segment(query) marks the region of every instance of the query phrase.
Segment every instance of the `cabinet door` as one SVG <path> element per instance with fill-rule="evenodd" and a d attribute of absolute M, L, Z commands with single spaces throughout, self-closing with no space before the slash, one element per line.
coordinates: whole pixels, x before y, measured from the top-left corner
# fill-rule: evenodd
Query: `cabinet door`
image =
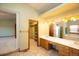
<path fill-rule="evenodd" d="M 40 39 L 40 45 L 45 48 L 48 49 L 49 49 L 48 41 L 43 39 Z"/>
<path fill-rule="evenodd" d="M 70 54 L 69 47 L 62 45 L 57 44 L 59 45 L 57 45 L 58 49 L 59 55 L 65 56 L 69 56 Z"/>
<path fill-rule="evenodd" d="M 79 56 L 79 50 L 71 48 L 71 54 L 69 55 L 74 56 Z"/>

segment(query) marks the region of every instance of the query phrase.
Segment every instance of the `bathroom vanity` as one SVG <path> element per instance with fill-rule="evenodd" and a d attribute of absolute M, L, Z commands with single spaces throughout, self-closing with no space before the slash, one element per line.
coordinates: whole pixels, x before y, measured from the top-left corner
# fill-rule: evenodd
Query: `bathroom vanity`
<path fill-rule="evenodd" d="M 56 45 L 56 46 L 58 50 L 59 55 L 64 56 L 79 56 L 79 41 L 69 40 L 55 37 L 47 36 L 41 36 L 40 39 L 40 46 L 44 47 L 42 48 L 50 49 L 50 44 L 55 45 Z"/>

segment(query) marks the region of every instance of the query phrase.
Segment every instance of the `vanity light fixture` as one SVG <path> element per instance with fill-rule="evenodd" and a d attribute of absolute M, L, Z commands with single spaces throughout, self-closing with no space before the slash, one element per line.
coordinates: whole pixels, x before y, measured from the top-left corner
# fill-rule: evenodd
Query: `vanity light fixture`
<path fill-rule="evenodd" d="M 54 22 L 55 21 L 51 20 L 47 22 L 50 24 L 53 24 Z"/>
<path fill-rule="evenodd" d="M 68 20 L 64 18 L 63 21 L 65 22 L 69 21 Z"/>
<path fill-rule="evenodd" d="M 75 17 L 71 17 L 72 22 L 73 21 L 76 21 L 76 18 Z"/>
<path fill-rule="evenodd" d="M 54 24 L 54 22 L 51 23 Z"/>
<path fill-rule="evenodd" d="M 49 23 L 50 24 L 51 24 L 50 20 Z"/>

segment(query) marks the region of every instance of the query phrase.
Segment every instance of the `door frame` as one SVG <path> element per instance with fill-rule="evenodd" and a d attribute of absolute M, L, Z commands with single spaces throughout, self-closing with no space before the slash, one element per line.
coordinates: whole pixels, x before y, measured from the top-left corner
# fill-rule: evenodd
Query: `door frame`
<path fill-rule="evenodd" d="M 20 50 L 19 43 L 19 34 L 18 36 L 19 32 L 19 29 L 18 31 L 19 25 L 19 12 L 13 11 L 15 10 L 5 9 L 0 9 L 0 11 L 12 14 L 15 14 L 16 24 L 16 30 L 15 28 L 16 34 L 16 45 L 18 52 Z"/>
<path fill-rule="evenodd" d="M 34 21 L 37 22 L 37 27 L 38 25 L 38 21 L 36 20 L 29 19 L 29 23 L 28 21 L 29 26 L 28 37 L 28 49 L 30 49 L 30 21 Z M 39 46 L 39 26 L 38 28 L 38 37 L 37 42 L 37 46 Z"/>

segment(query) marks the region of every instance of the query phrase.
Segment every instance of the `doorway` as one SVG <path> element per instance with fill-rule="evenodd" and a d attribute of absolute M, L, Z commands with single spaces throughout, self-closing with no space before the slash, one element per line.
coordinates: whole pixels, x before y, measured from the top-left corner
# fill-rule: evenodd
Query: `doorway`
<path fill-rule="evenodd" d="M 17 45 L 16 36 L 17 32 L 16 34 L 16 14 L 3 11 L 0 11 L 0 55 L 4 55 L 14 51 L 17 50 L 17 46 L 15 45 Z"/>
<path fill-rule="evenodd" d="M 30 47 L 30 41 L 33 40 L 36 42 L 36 43 L 38 47 L 38 21 L 34 20 L 29 20 L 29 49 Z"/>

